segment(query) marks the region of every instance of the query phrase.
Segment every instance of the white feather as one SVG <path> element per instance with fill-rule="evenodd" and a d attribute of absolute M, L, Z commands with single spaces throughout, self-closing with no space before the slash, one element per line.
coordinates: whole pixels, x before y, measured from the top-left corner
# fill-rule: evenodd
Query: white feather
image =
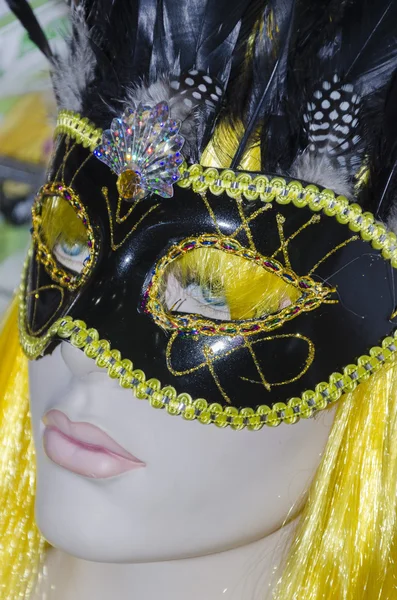
<path fill-rule="evenodd" d="M 397 207 L 394 207 L 391 212 L 387 220 L 387 228 L 397 234 Z"/>
<path fill-rule="evenodd" d="M 60 108 L 65 108 L 76 112 L 80 112 L 82 108 L 82 95 L 88 84 L 93 80 L 96 61 L 95 56 L 89 44 L 89 33 L 85 23 L 77 10 L 72 18 L 75 31 L 76 31 L 73 44 L 74 52 L 69 47 L 67 56 L 57 57 L 57 64 L 52 73 L 53 84 Z"/>
<path fill-rule="evenodd" d="M 354 192 L 353 185 L 349 182 L 347 173 L 340 166 L 336 166 L 334 161 L 331 162 L 330 157 L 326 155 L 320 156 L 309 151 L 305 151 L 295 160 L 290 173 L 291 176 L 309 183 L 313 183 L 334 191 L 338 194 L 346 196 L 348 198 L 352 198 Z"/>
<path fill-rule="evenodd" d="M 128 105 L 136 108 L 140 103 L 153 106 L 161 102 L 167 102 L 170 110 L 170 115 L 172 119 L 180 121 L 181 123 L 180 133 L 184 137 L 185 141 L 183 152 L 185 156 L 189 154 L 189 149 L 195 147 L 196 137 L 196 128 L 197 108 L 201 102 L 194 100 L 190 94 L 179 93 L 171 86 L 171 82 L 177 79 L 177 76 L 172 75 L 147 85 L 143 82 L 127 90 L 125 102 Z"/>

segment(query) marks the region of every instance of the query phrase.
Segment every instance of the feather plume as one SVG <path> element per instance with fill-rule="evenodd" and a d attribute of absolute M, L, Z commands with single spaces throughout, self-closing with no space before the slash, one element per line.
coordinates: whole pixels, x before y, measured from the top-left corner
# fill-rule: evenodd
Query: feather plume
<path fill-rule="evenodd" d="M 172 0 L 113 0 L 110 8 L 104 0 L 88 0 L 80 6 L 79 14 L 75 19 L 69 53 L 66 59 L 57 62 L 57 71 L 54 75 L 55 87 L 62 106 L 80 111 L 100 126 L 107 127 L 112 117 L 122 112 L 125 104 L 136 105 L 141 102 L 154 104 L 161 100 L 168 102 L 173 118 L 182 121 L 181 131 L 186 140 L 183 153 L 190 160 L 197 160 L 212 131 L 223 91 L 234 71 L 243 44 L 242 31 L 248 36 L 259 0 L 220 0 L 216 2 L 197 0 L 177 4 Z"/>
<path fill-rule="evenodd" d="M 81 11 L 76 11 L 72 19 L 72 35 L 69 41 L 69 50 L 65 57 L 59 57 L 55 60 L 52 76 L 54 90 L 60 107 L 79 112 L 82 110 L 82 98 L 87 87 L 93 81 L 96 62 L 96 58 L 91 46 L 89 32 L 86 24 L 83 19 Z"/>
<path fill-rule="evenodd" d="M 194 161 L 198 161 L 198 154 L 202 145 L 202 139 L 204 131 L 199 130 L 200 122 L 208 119 L 201 119 L 203 111 L 207 111 L 207 117 L 216 110 L 218 104 L 221 100 L 223 91 L 216 81 L 208 74 L 199 72 L 195 68 L 179 76 L 170 74 L 162 77 L 147 85 L 142 83 L 127 91 L 126 104 L 134 106 L 141 104 L 154 105 L 165 100 L 168 103 L 172 117 L 182 122 L 180 132 L 185 140 L 183 151 L 184 157 Z M 178 65 L 173 72 L 178 72 Z"/>
<path fill-rule="evenodd" d="M 335 40 L 331 43 L 327 42 L 307 65 L 311 77 L 302 88 L 305 92 L 313 94 L 306 103 L 309 109 L 303 116 L 301 140 L 296 157 L 289 171 L 292 175 L 329 187 L 350 197 L 354 196 L 354 177 L 368 153 L 371 142 L 369 131 L 378 139 L 380 133 L 372 115 L 379 115 L 382 111 L 383 90 L 397 66 L 397 43 L 394 24 L 397 17 L 397 5 L 389 0 L 374 2 L 365 1 L 346 4 L 344 15 L 336 31 Z"/>
<path fill-rule="evenodd" d="M 301 123 L 301 105 L 300 99 L 307 84 L 308 72 L 308 60 L 312 62 L 327 39 L 331 39 L 342 16 L 346 2 L 326 1 L 313 3 L 309 0 L 284 0 L 280 3 L 275 0 L 268 3 L 264 15 L 264 25 L 257 36 L 254 53 L 252 91 L 250 101 L 242 106 L 242 114 L 238 115 L 246 126 L 245 133 L 232 164 L 237 165 L 248 143 L 256 143 L 255 134 L 261 126 L 263 134 L 262 143 L 264 168 L 270 171 L 280 168 L 286 170 L 295 155 Z"/>

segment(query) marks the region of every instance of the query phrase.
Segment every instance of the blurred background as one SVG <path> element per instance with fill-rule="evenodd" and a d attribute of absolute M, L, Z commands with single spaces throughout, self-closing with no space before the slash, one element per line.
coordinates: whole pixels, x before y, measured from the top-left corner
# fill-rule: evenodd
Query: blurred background
<path fill-rule="evenodd" d="M 0 316 L 8 305 L 18 284 L 23 261 L 30 239 L 30 221 L 31 207 L 35 193 L 42 183 L 45 175 L 45 168 L 51 152 L 53 131 L 56 118 L 56 108 L 51 86 L 47 60 L 33 44 L 20 24 L 9 10 L 5 0 L 0 0 Z M 64 39 L 67 35 L 68 7 L 64 0 L 31 0 L 31 5 L 54 51 L 61 53 L 64 46 Z"/>

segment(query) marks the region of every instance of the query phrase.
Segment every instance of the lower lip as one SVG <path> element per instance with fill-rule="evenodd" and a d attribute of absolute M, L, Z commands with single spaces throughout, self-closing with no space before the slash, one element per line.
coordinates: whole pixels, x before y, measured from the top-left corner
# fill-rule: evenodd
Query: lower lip
<path fill-rule="evenodd" d="M 128 471 L 136 470 L 145 466 L 142 462 L 129 459 L 118 455 L 100 446 L 97 446 L 79 441 L 66 435 L 54 426 L 46 426 L 43 435 L 43 442 L 45 453 L 53 462 L 66 469 L 72 472 L 89 478 L 102 479 L 116 476 Z"/>

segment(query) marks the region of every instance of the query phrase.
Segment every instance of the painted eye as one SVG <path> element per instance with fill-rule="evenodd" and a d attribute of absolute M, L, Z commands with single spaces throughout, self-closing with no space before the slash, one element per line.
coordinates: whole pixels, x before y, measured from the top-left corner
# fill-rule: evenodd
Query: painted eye
<path fill-rule="evenodd" d="M 258 318 L 277 312 L 296 301 L 301 296 L 301 291 L 274 274 L 264 269 L 253 261 L 212 248 L 197 248 L 172 262 L 165 270 L 162 294 L 166 309 L 170 312 L 193 314 L 220 320 L 240 320 Z"/>
<path fill-rule="evenodd" d="M 164 292 L 165 305 L 169 311 L 191 314 L 199 314 L 206 317 L 222 320 L 230 320 L 230 309 L 225 296 L 222 291 L 213 289 L 210 285 L 198 282 L 193 280 L 189 281 L 184 281 L 171 272 L 168 274 L 167 283 Z"/>
<path fill-rule="evenodd" d="M 33 208 L 33 237 L 37 251 L 37 260 L 41 262 L 53 280 L 73 290 L 83 283 L 93 266 L 96 255 L 96 242 L 88 215 L 79 198 L 72 188 L 66 187 L 62 184 L 54 182 L 47 184 L 40 190 Z"/>
<path fill-rule="evenodd" d="M 157 263 L 145 293 L 144 308 L 162 328 L 195 334 L 212 335 L 241 335 L 274 330 L 303 312 L 313 310 L 322 304 L 334 290 L 306 276 L 299 276 L 290 269 L 271 257 L 265 257 L 250 249 L 244 247 L 234 239 L 205 234 L 197 238 L 189 238 L 172 247 Z"/>
<path fill-rule="evenodd" d="M 86 243 L 82 242 L 75 242 L 70 243 L 66 241 L 58 241 L 53 248 L 53 253 L 58 262 L 59 263 L 77 274 L 82 272 L 90 257 L 89 249 Z"/>

